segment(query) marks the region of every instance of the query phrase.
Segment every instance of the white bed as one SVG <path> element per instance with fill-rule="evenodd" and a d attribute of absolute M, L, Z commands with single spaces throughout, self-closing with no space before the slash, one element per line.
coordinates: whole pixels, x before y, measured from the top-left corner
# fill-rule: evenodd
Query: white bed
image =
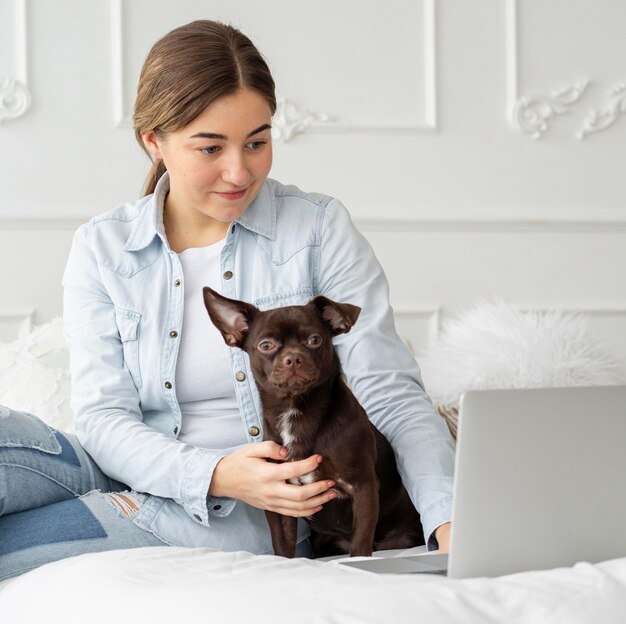
<path fill-rule="evenodd" d="M 229 553 L 200 549 L 160 547 L 87 554 L 50 564 L 0 585 L 0 612 L 2 621 L 8 624 L 30 624 L 37 622 L 108 624 L 113 621 L 140 622 L 189 622 L 193 621 L 274 623 L 279 622 L 318 622 L 342 624 L 395 623 L 542 623 L 585 624 L 622 623 L 626 621 L 626 558 L 593 565 L 582 562 L 572 567 L 540 572 L 530 572 L 491 579 L 452 580 L 432 575 L 379 575 L 339 566 L 336 561 L 289 560 L 272 556 L 260 556 L 242 552 Z"/>
<path fill-rule="evenodd" d="M 594 564 L 582 562 L 569 568 L 530 572 L 490 579 L 451 580 L 433 575 L 379 575 L 340 566 L 336 561 L 287 560 L 278 557 L 183 548 L 163 547 L 88 554 L 52 563 L 0 584 L 0 622 L 10 624 L 41 622 L 90 623 L 121 621 L 174 623 L 196 621 L 273 623 L 281 621 L 359 624 L 376 623 L 505 623 L 622 624 L 626 622 L 626 558 Z M 36 413 L 58 429 L 70 429 L 69 392 L 66 354 L 58 320 L 9 345 L 0 346 L 0 402 Z"/>

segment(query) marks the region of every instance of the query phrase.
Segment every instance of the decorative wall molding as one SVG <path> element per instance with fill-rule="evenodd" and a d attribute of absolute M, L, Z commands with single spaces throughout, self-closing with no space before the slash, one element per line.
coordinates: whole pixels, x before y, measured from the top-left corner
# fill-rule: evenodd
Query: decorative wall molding
<path fill-rule="evenodd" d="M 591 316 L 624 316 L 626 321 L 626 305 L 622 303 L 588 303 L 574 302 L 554 304 L 539 303 L 531 304 L 524 302 L 520 302 L 512 305 L 522 312 L 535 311 L 543 312 L 552 311 L 561 311 L 587 314 Z"/>
<path fill-rule="evenodd" d="M 437 70 L 436 41 L 436 0 L 422 0 L 425 29 L 423 33 L 423 39 L 425 56 L 424 60 L 425 90 L 424 99 L 425 111 L 424 120 L 411 124 L 362 124 L 352 123 L 348 120 L 338 119 L 328 114 L 308 111 L 297 107 L 290 98 L 280 98 L 279 108 L 273 122 L 275 129 L 273 136 L 276 140 L 286 142 L 305 132 L 342 133 L 431 133 L 437 130 L 437 85 L 436 74 Z M 126 110 L 126 97 L 123 66 L 125 49 L 124 18 L 124 9 L 123 0 L 109 0 L 110 4 L 113 95 L 113 115 L 115 127 L 126 128 L 132 127 L 132 116 L 130 111 Z"/>
<path fill-rule="evenodd" d="M 83 217 L 60 217 L 56 218 L 52 217 L 13 218 L 5 217 L 0 217 L 0 230 L 23 230 L 27 231 L 40 230 L 64 230 L 73 231 L 89 220 L 88 216 Z"/>
<path fill-rule="evenodd" d="M 511 124 L 525 134 L 535 139 L 539 139 L 548 130 L 549 122 L 557 116 L 567 113 L 572 105 L 580 99 L 591 81 L 587 80 L 579 81 L 567 87 L 556 90 L 549 95 L 520 95 L 518 74 L 519 66 L 518 11 L 518 0 L 506 0 L 505 16 L 506 24 L 507 107 Z"/>
<path fill-rule="evenodd" d="M 548 122 L 556 116 L 568 113 L 571 106 L 580 100 L 590 81 L 582 81 L 560 90 L 553 91 L 550 95 L 525 95 L 517 99 L 513 105 L 512 118 L 513 123 L 524 133 L 538 140 L 548 129 Z"/>
<path fill-rule="evenodd" d="M 439 220 L 420 218 L 407 219 L 390 217 L 382 218 L 360 218 L 355 216 L 353 220 L 357 228 L 363 232 L 387 232 L 394 233 L 417 232 L 455 232 L 480 233 L 489 232 L 534 233 L 546 232 L 563 233 L 586 233 L 590 234 L 605 233 L 626 233 L 626 220 L 592 219 L 569 220 L 565 219 L 541 220 L 501 220 L 488 218 L 467 220 L 457 219 L 443 219 Z M 46 230 L 58 230 L 73 231 L 89 220 L 89 215 L 72 217 L 40 217 L 22 218 L 0 217 L 0 230 L 21 230 L 25 231 Z M 381 207 L 381 215 L 385 211 Z"/>
<path fill-rule="evenodd" d="M 431 340 L 435 340 L 439 332 L 442 304 L 418 304 L 416 305 L 393 305 L 394 317 L 396 323 L 398 334 L 413 355 L 416 356 L 423 347 Z M 422 331 L 418 331 L 421 325 Z M 421 337 L 417 334 L 421 333 Z"/>
<path fill-rule="evenodd" d="M 332 117 L 326 114 L 300 110 L 292 101 L 278 96 L 277 99 L 277 109 L 272 120 L 272 139 L 279 141 L 288 142 L 298 134 L 305 132 L 312 124 L 323 124 L 335 121 Z"/>
<path fill-rule="evenodd" d="M 537 219 L 517 219 L 501 220 L 488 218 L 467 220 L 457 219 L 436 220 L 428 219 L 374 218 L 364 218 L 354 217 L 354 223 L 361 232 L 390 232 L 395 233 L 418 232 L 453 232 L 482 233 L 486 232 L 515 233 L 586 233 L 590 234 L 607 233 L 626 233 L 626 220 L 594 219 L 582 219 L 578 220 L 562 219 L 543 220 Z"/>
<path fill-rule="evenodd" d="M 3 305 L 3 309 L 0 313 L 0 332 L 2 336 L 1 342 L 12 341 L 28 333 L 32 330 L 35 311 L 33 308 L 7 308 Z"/>
<path fill-rule="evenodd" d="M 0 76 L 0 124 L 5 120 L 15 119 L 24 115 L 31 105 L 31 95 L 28 87 L 27 64 L 27 27 L 26 0 L 13 0 L 15 14 L 14 27 L 16 42 L 16 60 L 15 77 L 7 76 Z"/>
<path fill-rule="evenodd" d="M 531 138 L 539 140 L 548 129 L 550 121 L 558 116 L 569 112 L 572 106 L 578 102 L 589 86 L 595 82 L 588 79 L 577 82 L 567 87 L 554 91 L 549 95 L 519 95 L 518 72 L 519 67 L 518 48 L 518 0 L 506 0 L 506 37 L 507 47 L 506 51 L 507 69 L 507 107 L 510 112 L 510 120 L 512 125 Z M 626 114 L 626 84 L 621 83 L 608 90 L 608 97 L 612 100 L 604 110 L 593 109 L 589 112 L 582 129 L 575 134 L 576 138 L 583 139 L 588 135 L 604 130 L 614 125 L 621 116 Z"/>
<path fill-rule="evenodd" d="M 119 128 L 125 128 L 132 127 L 132 123 L 131 114 L 125 112 L 125 96 L 124 83 L 123 60 L 124 48 L 122 8 L 122 0 L 110 0 L 110 6 L 111 59 L 112 75 L 112 91 L 113 115 L 114 125 Z"/>
<path fill-rule="evenodd" d="M 626 115 L 626 84 L 622 83 L 611 88 L 608 92 L 609 97 L 613 100 L 610 104 L 607 109 L 600 111 L 596 109 L 592 109 L 585 121 L 583 129 L 577 135 L 578 139 L 583 139 L 589 134 L 595 133 L 606 129 L 612 126 L 618 119 L 622 115 Z"/>

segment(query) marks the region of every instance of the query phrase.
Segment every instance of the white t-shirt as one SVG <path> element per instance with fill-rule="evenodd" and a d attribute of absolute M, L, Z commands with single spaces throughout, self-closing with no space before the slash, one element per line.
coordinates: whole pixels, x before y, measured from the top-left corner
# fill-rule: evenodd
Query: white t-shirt
<path fill-rule="evenodd" d="M 189 248 L 178 254 L 182 266 L 184 279 L 184 311 L 176 373 L 176 391 L 182 414 L 181 430 L 178 439 L 196 447 L 211 449 L 230 448 L 247 442 L 244 425 L 238 408 L 228 350 L 221 334 L 210 320 L 204 304 L 202 289 L 206 285 L 221 293 L 220 255 L 224 244 L 224 239 L 207 247 Z"/>

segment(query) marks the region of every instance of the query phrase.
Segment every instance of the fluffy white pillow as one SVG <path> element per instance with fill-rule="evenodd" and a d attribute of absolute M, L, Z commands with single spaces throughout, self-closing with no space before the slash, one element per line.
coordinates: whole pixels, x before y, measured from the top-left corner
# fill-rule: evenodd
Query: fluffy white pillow
<path fill-rule="evenodd" d="M 427 390 L 436 405 L 458 407 L 460 396 L 466 391 L 473 389 L 610 385 L 624 383 L 624 376 L 619 361 L 601 345 L 594 342 L 588 334 L 588 319 L 582 314 L 556 310 L 544 312 L 534 311 L 523 312 L 500 300 L 479 302 L 460 313 L 458 318 L 445 320 L 438 336 L 418 358 Z"/>
<path fill-rule="evenodd" d="M 62 320 L 58 318 L 9 343 L 0 343 L 0 404 L 16 410 L 26 411 L 34 414 L 55 428 L 69 432 L 73 432 L 73 416 L 70 406 L 69 354 L 62 330 Z"/>

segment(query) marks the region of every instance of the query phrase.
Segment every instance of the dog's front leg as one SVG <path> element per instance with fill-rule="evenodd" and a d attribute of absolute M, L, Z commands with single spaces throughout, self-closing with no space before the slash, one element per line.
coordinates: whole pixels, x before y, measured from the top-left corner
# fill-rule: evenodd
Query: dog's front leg
<path fill-rule="evenodd" d="M 274 553 L 280 556 L 291 558 L 295 557 L 297 534 L 297 518 L 283 515 L 266 510 L 265 513 L 269 525 Z"/>
<path fill-rule="evenodd" d="M 360 484 L 354 488 L 352 495 L 352 536 L 350 550 L 350 556 L 371 556 L 373 549 L 375 531 L 379 513 L 378 481 L 375 476 L 370 481 Z"/>

